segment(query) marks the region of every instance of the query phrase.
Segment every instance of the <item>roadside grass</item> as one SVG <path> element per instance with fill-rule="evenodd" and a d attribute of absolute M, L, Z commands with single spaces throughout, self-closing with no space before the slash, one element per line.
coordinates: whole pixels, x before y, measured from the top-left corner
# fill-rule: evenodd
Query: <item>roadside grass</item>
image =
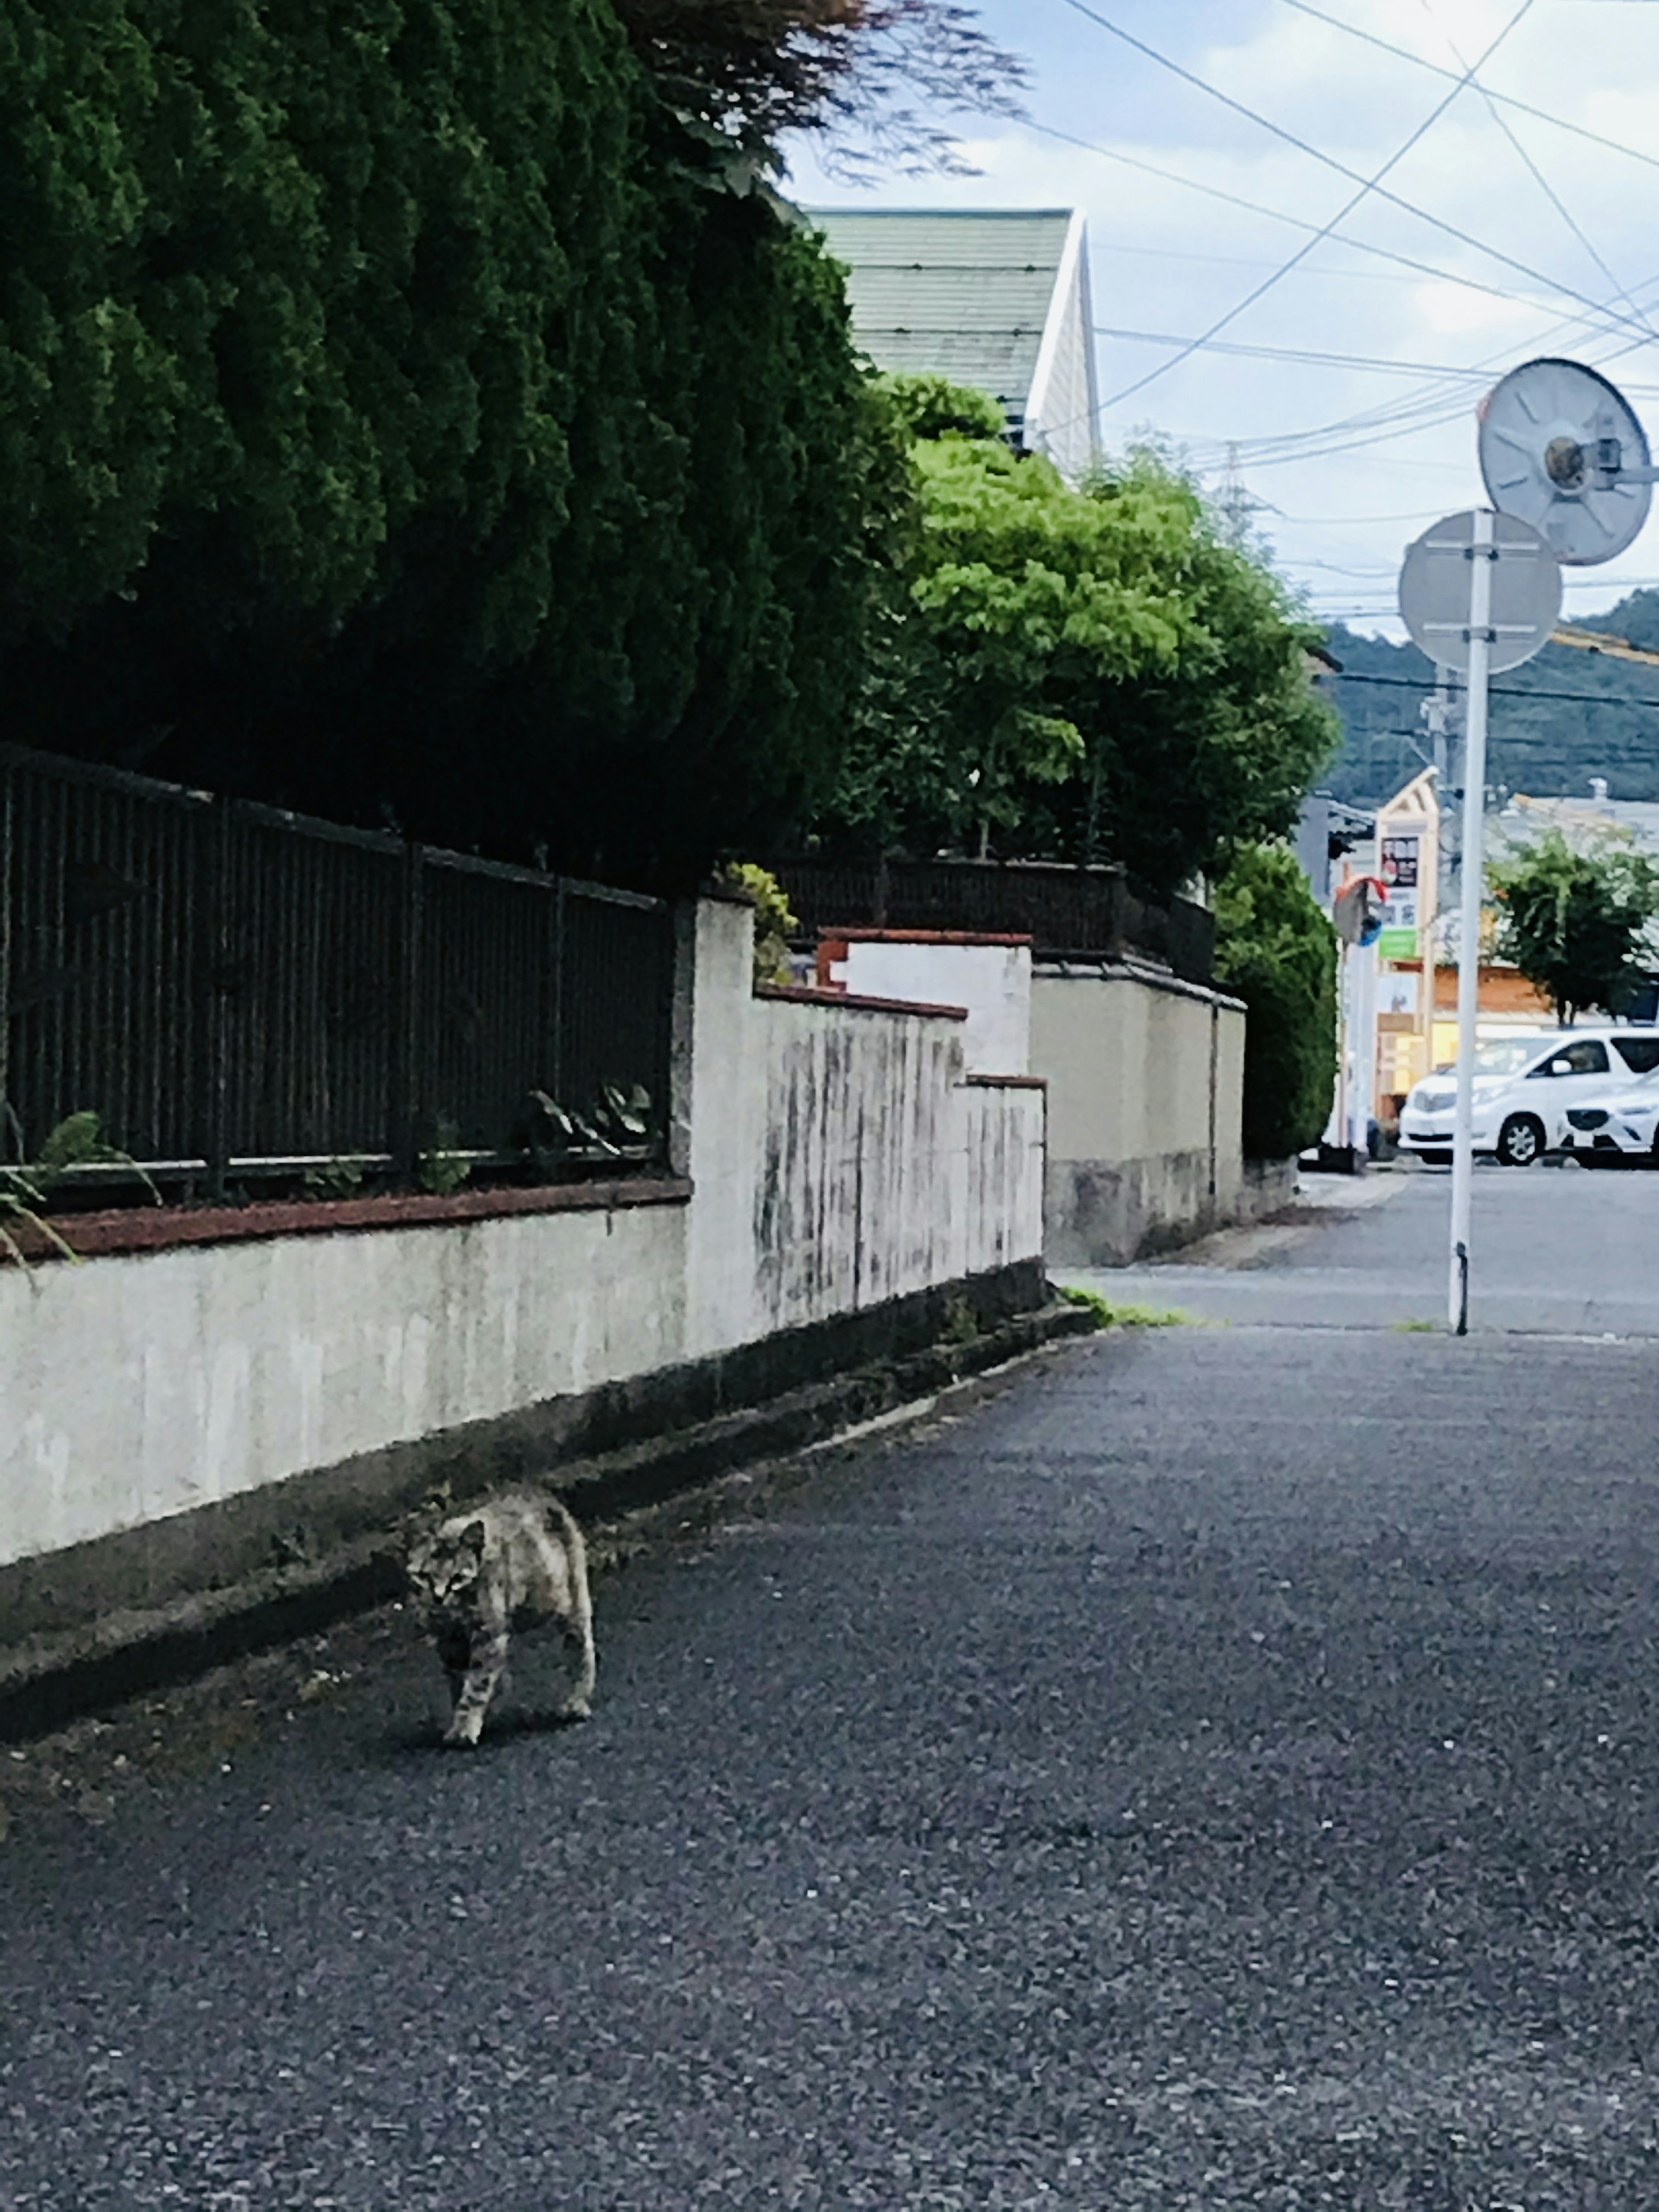
<path fill-rule="evenodd" d="M 1413 1318 L 1397 1321 L 1389 1325 L 1394 1332 L 1416 1334 L 1437 1333 L 1439 1326 L 1436 1322 L 1420 1318 Z"/>
<path fill-rule="evenodd" d="M 1059 1285 L 1060 1295 L 1069 1304 L 1091 1311 L 1098 1328 L 1162 1328 L 1192 1325 L 1195 1318 L 1185 1310 L 1136 1304 L 1115 1304 L 1097 1291 L 1071 1285 Z"/>

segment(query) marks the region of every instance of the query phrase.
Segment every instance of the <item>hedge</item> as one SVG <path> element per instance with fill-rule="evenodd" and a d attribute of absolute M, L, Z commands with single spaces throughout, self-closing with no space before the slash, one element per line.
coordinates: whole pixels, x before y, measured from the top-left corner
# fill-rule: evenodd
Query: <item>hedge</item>
<path fill-rule="evenodd" d="M 0 0 L 0 713 L 13 737 L 216 787 L 643 881 L 693 878 L 722 842 L 764 847 L 830 769 L 824 739 L 847 720 L 871 582 L 866 539 L 867 401 L 837 276 L 816 242 L 675 123 L 603 0 Z"/>
<path fill-rule="evenodd" d="M 1276 1159 L 1295 1156 L 1319 1141 L 1330 1118 L 1337 1066 L 1337 939 L 1330 921 L 1315 900 L 1294 854 L 1283 844 L 1241 848 L 1216 892 L 1218 979 L 1248 1007 L 1244 1074 L 1243 1144 L 1248 1158 Z"/>

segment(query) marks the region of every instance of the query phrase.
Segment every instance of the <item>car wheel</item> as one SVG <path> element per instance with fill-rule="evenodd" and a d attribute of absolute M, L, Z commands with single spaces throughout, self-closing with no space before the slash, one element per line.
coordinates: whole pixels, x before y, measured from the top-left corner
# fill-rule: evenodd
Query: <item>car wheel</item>
<path fill-rule="evenodd" d="M 1499 1164 L 1514 1167 L 1527 1167 L 1535 1164 L 1544 1150 L 1544 1131 L 1536 1119 L 1528 1115 L 1514 1115 L 1505 1121 L 1499 1132 L 1496 1150 Z"/>

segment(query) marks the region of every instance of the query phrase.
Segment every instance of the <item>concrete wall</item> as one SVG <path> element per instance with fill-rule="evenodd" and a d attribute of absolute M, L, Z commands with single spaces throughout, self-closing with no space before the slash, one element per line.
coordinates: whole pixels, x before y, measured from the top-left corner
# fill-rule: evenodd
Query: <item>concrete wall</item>
<path fill-rule="evenodd" d="M 1261 1182 L 1246 1178 L 1242 1129 L 1245 1017 L 1241 1003 L 1136 960 L 1043 961 L 1033 967 L 1029 941 L 915 931 L 825 928 L 819 946 L 819 971 L 853 989 L 918 1001 L 960 1002 L 970 1009 L 967 1038 L 969 1067 L 1034 1073 L 1048 1088 L 1045 1253 L 1052 1264 L 1094 1267 L 1127 1264 L 1144 1251 L 1182 1242 L 1227 1221 L 1255 1218 L 1265 1206 Z"/>
<path fill-rule="evenodd" d="M 1239 1002 L 1147 969 L 1101 963 L 1038 965 L 1033 986 L 1032 1066 L 1048 1080 L 1050 1107 L 1047 1176 L 1047 1253 L 1051 1265 L 1124 1265 L 1144 1251 L 1183 1240 L 1238 1215 L 1245 1196 L 1241 1122 L 1245 1010 Z"/>
<path fill-rule="evenodd" d="M 1042 1253 L 1043 1094 L 964 1083 L 961 1020 L 750 994 L 749 908 L 708 902 L 697 909 L 677 1117 L 694 1185 L 690 1200 L 194 1246 L 0 1272 L 0 1566 L 268 1489 L 293 1477 L 634 1377 Z"/>
<path fill-rule="evenodd" d="M 1015 1076 L 1029 1073 L 1032 977 L 1031 939 L 1028 937 L 942 937 L 937 933 L 868 929 L 828 932 L 820 946 L 819 964 L 828 980 L 856 994 L 962 1006 L 968 1013 L 963 1056 L 968 1073 Z"/>

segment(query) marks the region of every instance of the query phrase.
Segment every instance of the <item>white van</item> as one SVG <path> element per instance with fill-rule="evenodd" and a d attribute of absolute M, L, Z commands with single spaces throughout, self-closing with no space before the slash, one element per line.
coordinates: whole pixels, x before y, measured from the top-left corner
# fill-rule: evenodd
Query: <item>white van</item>
<path fill-rule="evenodd" d="M 1474 1143 L 1475 1152 L 1494 1155 L 1503 1165 L 1527 1166 L 1565 1143 L 1567 1110 L 1607 1092 L 1609 1084 L 1659 1070 L 1659 1027 L 1611 1025 L 1602 1028 L 1553 1029 L 1490 1040 L 1477 1047 L 1474 1063 Z M 1400 1148 L 1437 1164 L 1450 1161 L 1455 1102 L 1455 1069 L 1443 1066 L 1414 1087 L 1401 1112 Z"/>

